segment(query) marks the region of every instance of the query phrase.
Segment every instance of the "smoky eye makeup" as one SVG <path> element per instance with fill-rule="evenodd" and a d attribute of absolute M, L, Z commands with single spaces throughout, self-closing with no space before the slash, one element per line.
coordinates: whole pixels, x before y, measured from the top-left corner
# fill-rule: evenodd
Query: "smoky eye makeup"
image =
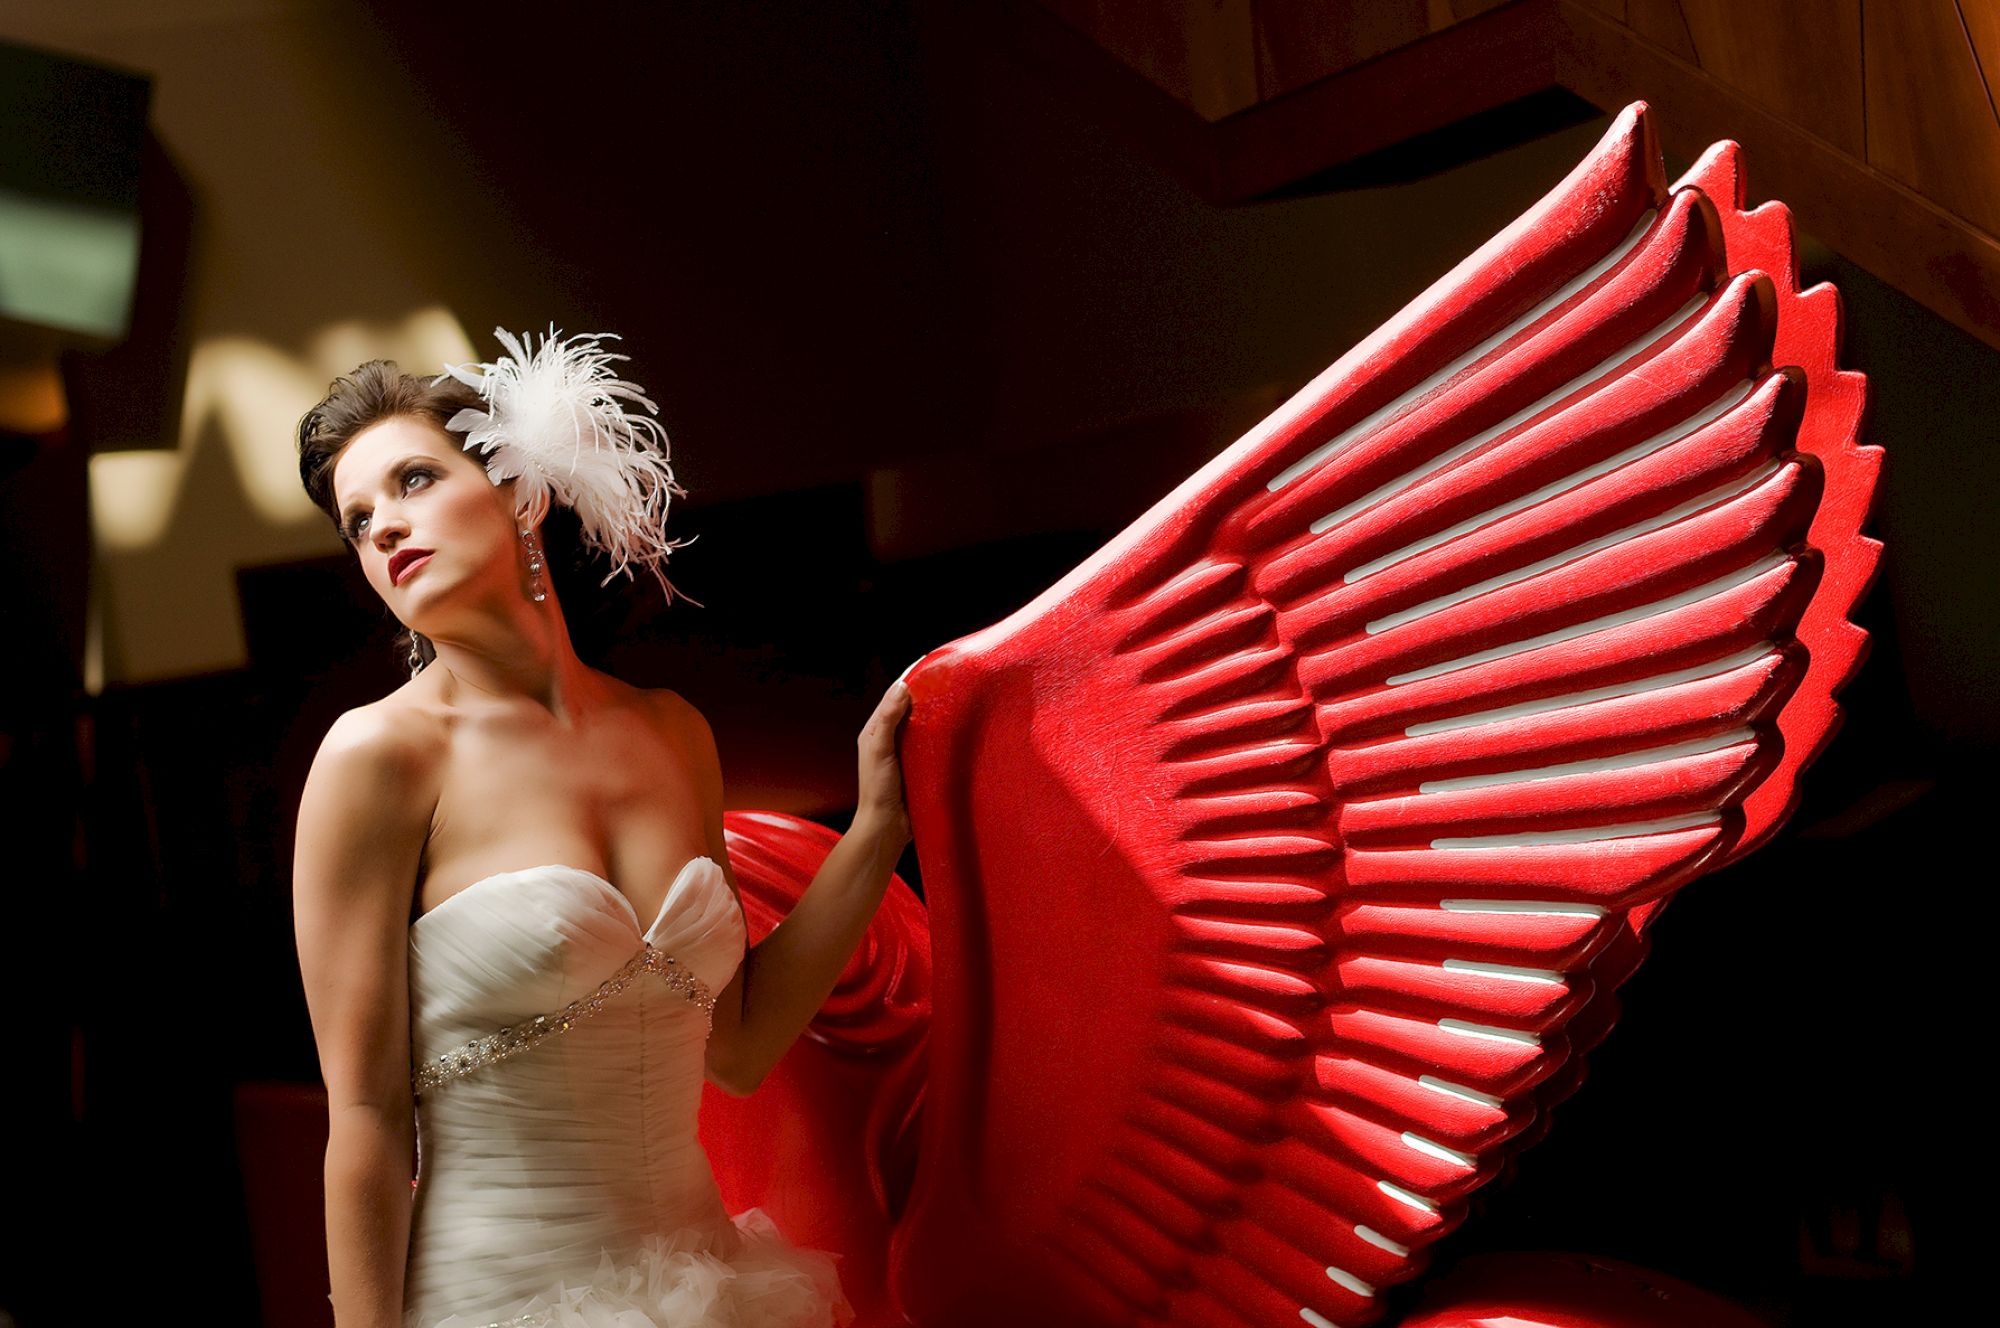
<path fill-rule="evenodd" d="M 426 487 L 438 477 L 438 469 L 426 459 L 413 457 L 399 462 L 394 470 L 398 492 L 407 494 L 415 481 L 421 479 Z M 357 510 L 349 514 L 338 527 L 339 535 L 350 543 L 357 542 L 365 532 L 365 522 L 371 514 L 365 510 Z"/>

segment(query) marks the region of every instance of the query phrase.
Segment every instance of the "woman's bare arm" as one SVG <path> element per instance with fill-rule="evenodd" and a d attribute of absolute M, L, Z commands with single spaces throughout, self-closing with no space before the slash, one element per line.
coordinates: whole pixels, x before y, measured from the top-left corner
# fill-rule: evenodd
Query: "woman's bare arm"
<path fill-rule="evenodd" d="M 295 927 L 304 988 L 329 1098 L 329 1141 L 324 1168 L 330 1286 L 338 1328 L 400 1328 L 411 1211 L 415 1123 L 411 1079 L 408 990 L 408 912 L 432 810 L 433 761 L 407 718 L 368 706 L 340 717 L 318 752 L 301 801 L 294 869 Z"/>
<path fill-rule="evenodd" d="M 910 835 L 895 745 L 898 726 L 908 707 L 908 690 L 898 681 L 886 693 L 857 740 L 861 789 L 855 819 L 784 920 L 747 953 L 736 975 L 718 997 L 708 1051 L 708 1078 L 738 1097 L 751 1094 L 821 1008 L 868 927 Z M 723 836 L 721 774 L 711 730 L 696 714 L 709 852 L 731 875 Z"/>

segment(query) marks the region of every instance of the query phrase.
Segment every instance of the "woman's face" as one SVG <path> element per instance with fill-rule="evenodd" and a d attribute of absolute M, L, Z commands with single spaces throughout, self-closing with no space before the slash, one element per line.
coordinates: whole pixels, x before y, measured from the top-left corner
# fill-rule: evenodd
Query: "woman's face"
<path fill-rule="evenodd" d="M 495 594 L 520 593 L 519 540 L 511 503 L 513 485 L 494 486 L 482 465 L 450 435 L 426 420 L 396 417 L 369 426 L 351 440 L 336 458 L 331 486 L 343 533 L 357 553 L 370 583 L 404 625 L 431 637 L 449 628 L 451 618 Z"/>

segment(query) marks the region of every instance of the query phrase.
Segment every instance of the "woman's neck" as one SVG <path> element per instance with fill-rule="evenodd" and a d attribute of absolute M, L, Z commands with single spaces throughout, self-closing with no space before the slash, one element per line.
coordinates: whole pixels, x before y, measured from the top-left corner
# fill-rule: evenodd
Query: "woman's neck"
<path fill-rule="evenodd" d="M 482 629 L 432 641 L 437 657 L 425 671 L 440 670 L 446 703 L 476 699 L 503 702 L 530 702 L 543 708 L 559 720 L 568 720 L 597 694 L 594 672 L 576 655 L 562 614 L 552 598 L 545 605 L 505 621 L 487 620 Z"/>

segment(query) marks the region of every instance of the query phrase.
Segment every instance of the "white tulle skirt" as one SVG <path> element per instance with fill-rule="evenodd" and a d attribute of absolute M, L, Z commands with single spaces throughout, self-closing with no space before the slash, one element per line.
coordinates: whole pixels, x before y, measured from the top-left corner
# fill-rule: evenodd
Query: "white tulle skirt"
<path fill-rule="evenodd" d="M 489 1328 L 497 1323 L 512 1328 L 843 1328 L 855 1315 L 840 1285 L 833 1254 L 790 1244 L 762 1208 L 752 1208 L 732 1218 L 737 1248 L 725 1257 L 695 1227 L 649 1237 L 635 1258 L 619 1263 L 607 1252 L 588 1281 L 562 1280 L 497 1318 L 455 1315 L 408 1328 Z"/>

